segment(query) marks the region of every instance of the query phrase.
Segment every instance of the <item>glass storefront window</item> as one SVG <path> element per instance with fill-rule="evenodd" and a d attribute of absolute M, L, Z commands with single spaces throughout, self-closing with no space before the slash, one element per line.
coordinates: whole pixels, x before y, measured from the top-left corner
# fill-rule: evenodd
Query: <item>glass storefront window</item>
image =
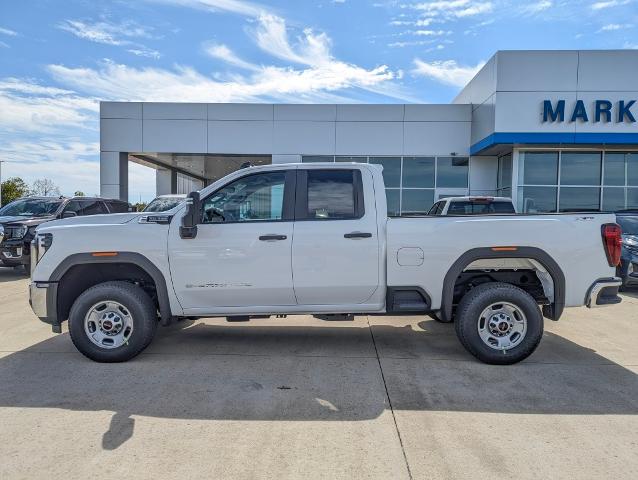
<path fill-rule="evenodd" d="M 589 211 L 600 210 L 600 188 L 594 187 L 561 187 L 559 198 L 559 212 L 570 212 Z"/>
<path fill-rule="evenodd" d="M 558 182 L 558 152 L 521 152 L 520 158 L 519 181 L 520 185 L 556 185 Z"/>
<path fill-rule="evenodd" d="M 402 182 L 403 188 L 434 188 L 435 184 L 435 161 L 434 157 L 404 157 L 403 161 Z"/>
<path fill-rule="evenodd" d="M 434 189 L 402 189 L 402 204 L 401 206 L 402 214 L 426 214 L 428 211 L 434 203 Z"/>
<path fill-rule="evenodd" d="M 625 209 L 625 189 L 621 187 L 605 187 L 603 190 L 603 199 L 602 210 L 612 212 L 619 210 Z"/>
<path fill-rule="evenodd" d="M 497 187 L 498 194 L 501 196 L 511 196 L 512 172 L 512 158 L 511 154 L 499 157 L 498 162 Z"/>
<path fill-rule="evenodd" d="M 401 175 L 401 157 L 369 157 L 369 163 L 374 164 L 379 164 L 383 166 L 383 175 L 385 186 L 389 188 L 396 188 L 400 187 Z"/>
<path fill-rule="evenodd" d="M 518 194 L 518 210 L 527 213 L 543 213 L 556 212 L 557 204 L 557 187 L 519 187 Z"/>
<path fill-rule="evenodd" d="M 302 158 L 302 162 L 305 163 L 329 162 L 334 162 L 334 157 L 332 156 L 319 156 L 315 155 L 309 156 L 304 155 Z"/>
<path fill-rule="evenodd" d="M 562 152 L 560 164 L 560 185 L 601 185 L 601 152 Z"/>
<path fill-rule="evenodd" d="M 467 157 L 437 157 L 437 173 L 436 184 L 437 188 L 468 188 L 468 182 L 469 160 Z"/>
<path fill-rule="evenodd" d="M 363 163 L 367 163 L 367 157 L 363 156 L 336 156 L 335 159 L 336 162 L 352 162 Z"/>
<path fill-rule="evenodd" d="M 604 160 L 604 178 L 603 183 L 606 185 L 625 186 L 625 153 L 620 153 L 606 152 Z"/>
<path fill-rule="evenodd" d="M 388 216 L 400 216 L 400 189 L 386 189 L 387 210 Z"/>
<path fill-rule="evenodd" d="M 626 153 L 627 171 L 627 186 L 638 186 L 638 153 Z"/>
<path fill-rule="evenodd" d="M 638 209 L 638 188 L 627 188 L 627 199 L 626 208 L 629 209 Z"/>

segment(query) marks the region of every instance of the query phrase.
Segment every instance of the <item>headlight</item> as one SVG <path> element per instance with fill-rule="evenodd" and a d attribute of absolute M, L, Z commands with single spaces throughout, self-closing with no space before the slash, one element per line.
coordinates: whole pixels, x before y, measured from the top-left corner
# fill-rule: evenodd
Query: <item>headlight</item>
<path fill-rule="evenodd" d="M 37 234 L 33 241 L 31 242 L 32 248 L 31 256 L 34 267 L 39 262 L 47 251 L 51 247 L 53 239 L 53 235 L 49 233 L 42 234 Z"/>
<path fill-rule="evenodd" d="M 622 243 L 627 246 L 634 247 L 638 247 L 638 238 L 634 236 L 624 235 L 623 235 L 622 239 Z"/>
<path fill-rule="evenodd" d="M 23 238 L 26 236 L 28 229 L 29 228 L 25 225 L 22 225 L 14 230 L 14 234 L 15 238 Z"/>

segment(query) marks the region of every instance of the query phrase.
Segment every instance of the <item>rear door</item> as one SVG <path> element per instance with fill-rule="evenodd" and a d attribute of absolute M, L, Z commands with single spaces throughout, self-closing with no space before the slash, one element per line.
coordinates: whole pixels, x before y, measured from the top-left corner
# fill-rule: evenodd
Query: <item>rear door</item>
<path fill-rule="evenodd" d="M 372 175 L 368 170 L 350 169 L 332 169 L 310 168 L 298 170 L 294 237 L 292 251 L 292 263 L 295 294 L 299 305 L 352 305 L 366 303 L 377 290 L 379 283 L 379 242 L 374 195 L 372 188 Z M 364 175 L 370 190 L 364 192 Z"/>

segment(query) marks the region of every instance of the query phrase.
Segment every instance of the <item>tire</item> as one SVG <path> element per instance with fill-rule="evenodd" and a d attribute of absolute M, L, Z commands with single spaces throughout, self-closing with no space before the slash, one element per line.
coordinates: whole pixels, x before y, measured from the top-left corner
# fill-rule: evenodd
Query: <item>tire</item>
<path fill-rule="evenodd" d="M 144 350 L 151 342 L 155 334 L 158 323 L 157 309 L 150 297 L 142 288 L 126 282 L 110 281 L 93 286 L 81 294 L 74 303 L 69 314 L 69 331 L 73 344 L 83 355 L 92 360 L 105 363 L 122 362 L 132 359 Z M 111 328 L 110 332 L 105 334 L 103 328 Z M 118 331 L 114 324 L 121 327 Z M 116 319 L 109 322 L 110 318 Z"/>
<path fill-rule="evenodd" d="M 537 304 L 531 295 L 519 288 L 509 284 L 497 282 L 491 282 L 477 286 L 464 296 L 458 306 L 455 321 L 455 330 L 460 341 L 467 351 L 484 363 L 498 365 L 507 365 L 516 363 L 526 358 L 535 351 L 543 335 L 543 317 Z M 510 329 L 506 332 L 500 330 L 505 328 L 508 323 Z M 490 324 L 491 318 L 496 320 Z M 491 329 L 492 324 L 495 328 Z"/>

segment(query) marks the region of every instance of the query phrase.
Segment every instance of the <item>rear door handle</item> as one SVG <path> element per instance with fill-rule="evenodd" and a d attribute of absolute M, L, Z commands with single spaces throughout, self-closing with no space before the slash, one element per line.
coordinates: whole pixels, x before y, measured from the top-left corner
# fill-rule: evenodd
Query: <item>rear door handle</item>
<path fill-rule="evenodd" d="M 269 235 L 265 235 L 259 236 L 259 240 L 264 241 L 270 241 L 287 240 L 287 235 L 270 234 Z"/>
<path fill-rule="evenodd" d="M 344 234 L 344 238 L 350 239 L 367 238 L 371 238 L 373 234 L 366 232 L 350 232 L 352 233 L 348 233 Z"/>

